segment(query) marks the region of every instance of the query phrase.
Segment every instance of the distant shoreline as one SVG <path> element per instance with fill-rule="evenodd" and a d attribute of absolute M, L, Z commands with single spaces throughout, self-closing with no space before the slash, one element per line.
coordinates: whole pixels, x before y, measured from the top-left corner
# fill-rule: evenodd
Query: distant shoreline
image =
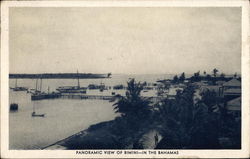
<path fill-rule="evenodd" d="M 93 78 L 111 78 L 111 73 L 103 74 L 99 74 L 83 73 L 45 73 L 41 74 L 9 74 L 9 78 L 17 78 L 34 79 L 38 78 L 53 79 L 73 79 L 80 78 L 78 79 Z"/>

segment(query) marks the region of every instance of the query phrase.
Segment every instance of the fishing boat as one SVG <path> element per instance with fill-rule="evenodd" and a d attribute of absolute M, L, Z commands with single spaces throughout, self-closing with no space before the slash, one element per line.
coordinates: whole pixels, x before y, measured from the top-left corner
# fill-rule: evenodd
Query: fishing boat
<path fill-rule="evenodd" d="M 85 87 L 80 87 L 79 76 L 77 76 L 77 86 L 67 86 L 57 87 L 59 88 L 55 89 L 61 93 L 86 93 L 87 88 Z M 78 75 L 78 70 L 77 73 Z"/>
<path fill-rule="evenodd" d="M 17 84 L 17 79 L 16 77 L 15 86 L 14 88 L 10 88 L 14 91 L 27 91 L 29 89 L 26 87 L 18 87 Z"/>

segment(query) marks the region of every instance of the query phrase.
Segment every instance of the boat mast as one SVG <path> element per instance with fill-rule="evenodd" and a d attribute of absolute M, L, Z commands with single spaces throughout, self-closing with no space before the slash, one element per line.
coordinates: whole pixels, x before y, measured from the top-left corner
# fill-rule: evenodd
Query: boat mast
<path fill-rule="evenodd" d="M 38 79 L 36 79 L 36 93 L 37 91 L 38 87 L 37 89 L 38 85 Z"/>
<path fill-rule="evenodd" d="M 15 88 L 17 88 L 17 77 L 15 83 Z"/>
<path fill-rule="evenodd" d="M 33 112 L 35 112 L 35 101 L 33 104 Z"/>
<path fill-rule="evenodd" d="M 80 88 L 79 76 L 78 71 L 77 69 L 77 76 L 78 84 L 78 88 Z"/>
<path fill-rule="evenodd" d="M 40 92 L 42 92 L 42 77 L 40 80 Z"/>

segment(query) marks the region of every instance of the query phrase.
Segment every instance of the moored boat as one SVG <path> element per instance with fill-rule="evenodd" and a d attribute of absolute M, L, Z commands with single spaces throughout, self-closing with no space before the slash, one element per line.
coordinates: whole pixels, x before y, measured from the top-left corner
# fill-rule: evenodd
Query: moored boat
<path fill-rule="evenodd" d="M 45 116 L 44 112 L 43 114 L 37 114 L 35 110 L 35 103 L 33 103 L 33 112 L 31 114 L 32 117 L 45 117 Z"/>
<path fill-rule="evenodd" d="M 29 89 L 25 87 L 16 87 L 11 89 L 13 89 L 13 91 L 27 91 Z"/>
<path fill-rule="evenodd" d="M 34 117 L 45 117 L 45 114 L 36 114 L 36 112 L 32 112 L 31 116 Z"/>
<path fill-rule="evenodd" d="M 44 93 L 32 94 L 31 96 L 31 100 L 38 100 L 47 99 L 51 99 L 60 98 L 61 96 L 61 94 L 60 93 L 56 93 L 52 92 L 54 93 Z"/>
<path fill-rule="evenodd" d="M 29 89 L 26 87 L 18 87 L 17 84 L 17 79 L 16 77 L 15 86 L 14 88 L 10 88 L 14 91 L 27 91 Z"/>
<path fill-rule="evenodd" d="M 32 91 L 31 100 L 39 100 L 48 99 L 52 99 L 61 97 L 61 93 L 55 92 L 50 93 L 49 91 L 49 87 L 48 89 L 48 93 L 43 92 L 41 91 L 42 89 L 42 80 L 41 78 L 40 89 L 41 90 L 37 90 L 37 82 L 36 85 L 36 89 L 34 91 L 33 93 Z"/>
<path fill-rule="evenodd" d="M 87 89 L 86 87 L 74 86 L 63 86 L 61 87 L 57 87 L 59 88 L 55 89 L 61 93 L 86 93 Z"/>
<path fill-rule="evenodd" d="M 14 103 L 13 103 L 11 104 L 10 105 L 10 111 L 17 111 L 18 109 L 18 104 Z"/>
<path fill-rule="evenodd" d="M 78 77 L 77 75 L 77 83 L 78 81 L 77 86 L 62 86 L 57 88 L 56 90 L 60 92 L 61 93 L 86 93 L 87 89 L 86 87 L 80 87 L 79 75 Z M 78 75 L 78 70 L 77 73 Z"/>

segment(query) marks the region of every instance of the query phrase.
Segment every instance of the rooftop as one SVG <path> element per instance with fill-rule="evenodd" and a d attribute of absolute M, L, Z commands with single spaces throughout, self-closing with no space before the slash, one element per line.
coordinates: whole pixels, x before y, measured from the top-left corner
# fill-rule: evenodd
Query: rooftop
<path fill-rule="evenodd" d="M 238 80 L 234 78 L 234 79 L 231 80 L 223 84 L 223 86 L 236 86 L 240 87 L 241 86 L 241 82 Z"/>
<path fill-rule="evenodd" d="M 241 97 L 237 97 L 239 98 L 236 98 L 232 100 L 230 100 L 227 104 L 227 109 L 230 110 L 241 110 Z"/>
<path fill-rule="evenodd" d="M 237 88 L 229 88 L 231 89 L 226 89 L 224 92 L 224 94 L 241 94 L 241 89 Z"/>

